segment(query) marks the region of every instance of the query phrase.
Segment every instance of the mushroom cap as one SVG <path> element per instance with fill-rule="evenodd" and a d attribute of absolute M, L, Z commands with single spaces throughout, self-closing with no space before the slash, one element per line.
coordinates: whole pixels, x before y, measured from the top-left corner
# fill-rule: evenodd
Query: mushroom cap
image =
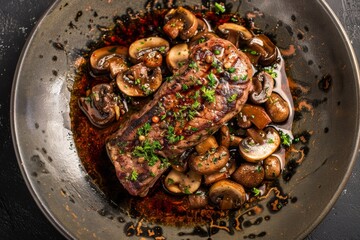
<path fill-rule="evenodd" d="M 262 165 L 251 163 L 242 163 L 236 170 L 232 175 L 232 179 L 243 186 L 247 188 L 251 188 L 256 187 L 262 183 L 264 179 L 264 169 Z"/>
<path fill-rule="evenodd" d="M 115 65 L 119 68 L 126 68 L 126 59 L 128 55 L 128 48 L 123 46 L 108 46 L 96 50 L 91 54 L 90 59 L 90 65 L 92 69 L 93 70 L 97 73 L 102 73 L 110 70 L 110 64 L 114 65 L 114 61 L 118 63 Z"/>
<path fill-rule="evenodd" d="M 196 34 L 198 26 L 198 20 L 194 14 L 190 11 L 182 7 L 178 7 L 177 9 L 171 9 L 165 16 L 165 22 L 166 22 L 163 28 L 164 32 L 171 38 L 174 39 L 180 36 L 181 39 L 186 40 L 190 38 Z"/>
<path fill-rule="evenodd" d="M 272 41 L 265 35 L 261 34 L 251 39 L 247 45 L 250 49 L 254 50 L 258 53 L 260 54 L 259 63 L 263 66 L 269 66 L 271 65 L 277 60 L 278 56 L 278 52 L 276 47 Z"/>
<path fill-rule="evenodd" d="M 277 150 L 280 145 L 281 141 L 279 133 L 274 128 L 270 127 L 269 127 L 265 129 L 264 130 L 265 134 L 264 139 L 262 144 L 256 143 L 254 141 L 251 137 L 247 137 L 242 140 L 239 146 L 240 153 L 241 155 L 246 161 L 255 163 L 263 160 L 269 156 Z"/>
<path fill-rule="evenodd" d="M 78 99 L 78 104 L 80 108 L 85 114 L 93 125 L 99 128 L 103 128 L 107 126 L 111 123 L 116 120 L 116 108 L 120 107 L 118 106 L 116 101 L 114 101 L 113 86 L 104 83 L 96 85 L 92 88 L 91 95 L 85 98 L 83 97 Z"/>
<path fill-rule="evenodd" d="M 230 180 L 226 179 L 227 180 L 223 180 L 219 181 L 212 185 L 209 191 L 209 197 L 212 203 L 216 204 L 221 210 L 224 210 L 235 209 L 239 208 L 245 203 L 246 199 L 246 194 L 244 189 L 243 186 Z"/>
<path fill-rule="evenodd" d="M 191 194 L 198 190 L 201 184 L 201 179 L 202 179 L 201 175 L 198 174 L 191 170 L 186 173 L 179 172 L 173 169 L 169 173 L 164 180 L 164 185 L 169 192 L 176 194 Z"/>
<path fill-rule="evenodd" d="M 253 92 L 250 93 L 249 97 L 252 102 L 256 104 L 261 104 L 267 102 L 271 95 L 274 87 L 274 80 L 271 75 L 264 71 L 261 71 L 257 76 L 253 78 L 253 83 L 255 88 Z"/>
<path fill-rule="evenodd" d="M 154 69 L 150 69 L 145 66 L 144 63 L 140 63 L 133 66 L 128 70 L 122 73 L 117 75 L 116 82 L 118 87 L 122 92 L 128 96 L 135 97 L 140 97 L 147 96 L 154 92 L 161 86 L 162 82 L 162 75 L 160 67 Z"/>
<path fill-rule="evenodd" d="M 239 47 L 240 43 L 241 42 L 245 42 L 250 40 L 253 38 L 253 34 L 246 28 L 244 26 L 233 23 L 225 23 L 219 26 L 218 27 L 218 32 L 219 30 L 222 34 L 226 35 L 226 39 L 233 43 L 235 46 Z"/>
<path fill-rule="evenodd" d="M 288 103 L 278 94 L 274 92 L 273 91 L 270 96 L 268 101 L 265 104 L 265 109 L 272 121 L 276 123 L 280 123 L 286 121 L 288 118 L 290 114 L 290 108 Z"/>
<path fill-rule="evenodd" d="M 145 38 L 137 40 L 130 45 L 129 50 L 129 55 L 132 61 L 136 63 L 140 62 L 144 56 L 145 54 L 156 51 L 160 52 L 165 54 L 169 50 L 170 46 L 168 41 L 160 37 L 147 37 L 149 38 Z"/>
<path fill-rule="evenodd" d="M 265 179 L 271 180 L 275 179 L 280 175 L 281 171 L 281 163 L 278 157 L 273 155 L 272 155 L 268 157 L 263 161 L 263 165 L 265 172 Z"/>
<path fill-rule="evenodd" d="M 195 156 L 191 157 L 189 161 L 189 167 L 194 171 L 200 174 L 208 175 L 217 172 L 225 166 L 228 161 L 230 157 L 230 155 L 229 150 L 225 147 L 220 145 L 217 149 L 211 150 L 207 152 L 203 155 Z"/>
<path fill-rule="evenodd" d="M 187 66 L 188 59 L 189 57 L 189 51 L 188 44 L 184 43 L 176 45 L 175 46 L 171 48 L 167 54 L 166 58 L 166 62 L 169 69 L 170 69 L 174 72 L 182 68 Z"/>

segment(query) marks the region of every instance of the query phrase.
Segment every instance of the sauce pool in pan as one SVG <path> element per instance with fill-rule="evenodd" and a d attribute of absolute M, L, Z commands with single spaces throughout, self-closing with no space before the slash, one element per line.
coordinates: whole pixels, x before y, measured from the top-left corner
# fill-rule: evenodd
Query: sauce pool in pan
<path fill-rule="evenodd" d="M 293 140 L 291 132 L 293 117 L 293 104 L 284 69 L 284 62 L 279 51 L 267 36 L 237 14 L 229 14 L 221 13 L 221 5 L 217 12 L 202 12 L 184 8 L 170 9 L 161 9 L 142 14 L 133 19 L 117 18 L 113 28 L 99 27 L 104 32 L 99 41 L 90 45 L 91 50 L 83 53 L 83 61 L 74 84 L 70 103 L 72 130 L 78 154 L 92 182 L 115 204 L 129 199 L 129 210 L 131 215 L 144 217 L 150 222 L 173 225 L 188 225 L 208 222 L 215 218 L 225 218 L 231 210 L 247 209 L 255 206 L 270 190 L 277 186 L 280 174 L 285 165 L 285 153 Z M 201 93 L 198 101 L 182 101 L 184 106 L 190 105 L 196 109 L 186 109 L 185 119 L 189 121 L 196 116 L 208 101 L 212 101 L 209 96 L 214 79 L 219 76 L 227 76 L 228 82 L 249 81 L 249 97 L 239 113 L 210 136 L 194 146 L 189 148 L 178 158 L 161 160 L 163 172 L 143 196 L 131 196 L 118 180 L 119 175 L 114 168 L 106 149 L 107 142 L 111 136 L 124 126 L 132 114 L 137 113 L 152 100 L 162 82 L 169 81 L 191 68 L 188 54 L 194 48 L 215 38 L 220 38 L 230 42 L 244 53 L 253 67 L 248 72 L 254 72 L 253 76 L 239 73 L 238 69 L 223 62 L 214 63 L 221 50 L 212 50 L 211 69 L 204 82 L 190 87 Z M 150 122 L 143 125 L 136 131 L 136 143 L 144 149 L 148 130 L 162 120 L 178 121 L 173 115 L 166 113 L 153 116 Z M 135 184 L 139 179 L 139 172 L 135 168 L 121 179 Z M 167 143 L 180 142 L 183 136 L 174 134 L 169 138 L 169 132 L 174 130 L 167 125 Z M 149 164 L 148 152 L 133 157 L 139 164 Z M 227 98 L 229 104 L 237 99 L 233 94 Z M 183 84 L 183 91 L 191 92 L 188 86 Z M 212 167 L 204 169 L 207 160 Z M 141 51 L 143 45 L 148 46 L 146 51 Z M 204 91 L 202 84 L 208 85 Z M 159 75 L 161 80 L 157 82 Z"/>

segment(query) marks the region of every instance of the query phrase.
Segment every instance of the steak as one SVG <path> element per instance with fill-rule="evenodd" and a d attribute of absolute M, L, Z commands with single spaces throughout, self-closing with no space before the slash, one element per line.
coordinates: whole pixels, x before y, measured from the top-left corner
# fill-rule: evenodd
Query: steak
<path fill-rule="evenodd" d="M 151 100 L 138 112 L 134 114 L 112 135 L 107 140 L 106 147 L 108 155 L 114 165 L 118 179 L 131 195 L 145 197 L 149 190 L 170 165 L 188 150 L 203 141 L 215 132 L 224 124 L 240 112 L 248 97 L 253 70 L 250 62 L 246 55 L 239 50 L 229 41 L 219 38 L 214 38 L 191 48 L 188 62 L 176 73 L 166 81 L 162 85 Z M 160 121 L 153 121 L 154 116 Z"/>

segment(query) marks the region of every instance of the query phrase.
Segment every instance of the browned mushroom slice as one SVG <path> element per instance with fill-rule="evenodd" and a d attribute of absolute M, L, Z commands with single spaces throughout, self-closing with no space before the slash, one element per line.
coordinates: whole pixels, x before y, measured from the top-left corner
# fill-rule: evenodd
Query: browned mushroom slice
<path fill-rule="evenodd" d="M 266 35 L 261 34 L 257 36 L 251 39 L 251 40 L 247 45 L 247 46 L 250 50 L 245 51 L 249 53 L 252 55 L 258 55 L 259 57 L 259 63 L 263 66 L 269 66 L 271 65 L 277 60 L 278 56 L 278 52 L 276 47 L 272 42 Z"/>
<path fill-rule="evenodd" d="M 194 147 L 199 155 L 204 155 L 207 151 L 211 151 L 212 149 L 216 149 L 218 148 L 218 144 L 214 136 L 211 136 L 209 137 Z"/>
<path fill-rule="evenodd" d="M 164 32 L 171 38 L 174 39 L 178 37 L 178 35 L 181 39 L 186 40 L 190 38 L 196 34 L 198 26 L 198 21 L 196 17 L 193 13 L 186 9 L 182 7 L 178 7 L 177 9 L 171 9 L 165 16 L 165 24 L 163 28 Z"/>
<path fill-rule="evenodd" d="M 272 93 L 268 100 L 265 104 L 265 109 L 272 121 L 276 123 L 280 123 L 286 121 L 288 118 L 290 114 L 290 108 L 288 103 L 278 94 L 274 92 L 275 93 Z"/>
<path fill-rule="evenodd" d="M 166 62 L 168 67 L 174 72 L 178 71 L 180 69 L 184 68 L 184 71 L 187 66 L 189 55 L 189 49 L 187 44 L 186 43 L 182 43 L 182 44 L 175 45 L 175 46 L 171 48 L 166 57 Z"/>
<path fill-rule="evenodd" d="M 157 67 L 161 66 L 162 62 L 162 54 L 166 54 L 169 50 L 170 46 L 168 41 L 162 38 L 158 37 L 150 37 L 146 38 L 140 39 L 131 44 L 129 48 L 129 55 L 133 63 L 138 63 L 144 60 L 146 67 Z"/>
<path fill-rule="evenodd" d="M 125 111 L 121 102 L 120 101 L 120 97 L 114 94 L 112 85 L 106 84 L 98 84 L 92 88 L 91 94 L 89 96 L 80 98 L 78 102 L 80 108 L 85 114 L 88 118 L 92 124 L 100 128 L 105 127 L 116 120 L 118 120 L 121 114 Z"/>
<path fill-rule="evenodd" d="M 230 155 L 229 151 L 226 147 L 222 146 L 221 146 L 216 149 L 212 149 L 206 152 L 204 155 L 192 156 L 189 161 L 189 167 L 194 171 L 200 174 L 204 174 L 206 175 L 211 174 L 217 172 L 225 166 L 229 159 Z"/>
<path fill-rule="evenodd" d="M 147 96 L 155 92 L 160 86 L 162 82 L 162 76 L 160 66 L 154 69 L 150 69 L 145 66 L 143 62 L 133 66 L 128 70 L 122 73 L 117 75 L 116 82 L 118 87 L 122 92 L 128 96 L 135 97 L 140 97 Z"/>
<path fill-rule="evenodd" d="M 226 36 L 226 39 L 233 43 L 235 46 L 240 47 L 241 43 L 243 43 L 249 41 L 253 38 L 253 34 L 246 28 L 243 26 L 233 23 L 224 23 L 218 27 L 218 29 L 222 34 Z"/>
<path fill-rule="evenodd" d="M 254 90 L 249 96 L 250 100 L 254 103 L 257 104 L 261 104 L 266 102 L 269 98 L 270 97 L 274 87 L 274 79 L 271 77 L 272 76 L 264 71 L 262 71 L 253 78 Z"/>
<path fill-rule="evenodd" d="M 128 48 L 123 46 L 108 46 L 96 50 L 91 54 L 90 59 L 90 65 L 92 69 L 95 73 L 103 73 L 108 72 L 110 71 L 112 76 L 115 77 L 118 73 L 127 69 L 127 64 L 126 59 L 128 55 Z"/>
<path fill-rule="evenodd" d="M 269 156 L 277 150 L 280 145 L 281 141 L 279 134 L 274 128 L 269 127 L 265 129 L 264 130 L 263 143 L 261 144 L 255 142 L 251 137 L 247 137 L 240 142 L 239 148 L 241 156 L 247 161 L 250 162 L 258 162 L 263 160 Z"/>
<path fill-rule="evenodd" d="M 265 109 L 260 106 L 253 105 L 249 104 L 245 104 L 242 109 L 240 114 L 243 116 L 246 116 L 246 119 L 252 122 L 257 128 L 262 129 L 266 127 L 270 122 L 271 124 L 271 119 L 266 112 Z"/>
<path fill-rule="evenodd" d="M 245 203 L 246 199 L 246 194 L 244 189 L 243 186 L 230 180 L 226 179 L 227 180 L 222 180 L 212 185 L 209 191 L 209 197 L 212 203 L 216 204 L 221 210 L 224 210 L 235 209 L 239 208 Z"/>
<path fill-rule="evenodd" d="M 243 186 L 247 188 L 251 188 L 256 187 L 261 184 L 264 179 L 264 169 L 261 164 L 247 163 L 242 163 L 236 170 L 232 175 L 232 179 Z"/>
<path fill-rule="evenodd" d="M 204 181 L 206 185 L 210 185 L 221 180 L 229 178 L 234 172 L 236 169 L 236 165 L 235 160 L 231 158 L 222 169 L 221 169 L 217 172 L 209 175 L 205 175 L 204 177 Z"/>
<path fill-rule="evenodd" d="M 175 194 L 191 194 L 198 190 L 201 184 L 201 175 L 198 174 L 192 171 L 191 170 L 186 173 L 179 172 L 173 169 L 169 173 L 164 180 L 164 184 L 167 190 Z"/>

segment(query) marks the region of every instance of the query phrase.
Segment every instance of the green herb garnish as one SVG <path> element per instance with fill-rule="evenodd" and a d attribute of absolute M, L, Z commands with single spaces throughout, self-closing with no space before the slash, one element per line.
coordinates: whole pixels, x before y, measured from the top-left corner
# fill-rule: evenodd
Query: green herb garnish
<path fill-rule="evenodd" d="M 258 189 L 254 187 L 253 189 L 252 187 L 252 191 L 254 194 L 254 196 L 256 196 L 260 195 L 261 191 Z"/>
<path fill-rule="evenodd" d="M 215 5 L 215 11 L 217 14 L 222 13 L 224 13 L 226 10 L 224 6 L 219 3 L 216 2 Z"/>
<path fill-rule="evenodd" d="M 167 138 L 170 144 L 172 144 L 184 139 L 184 136 L 180 136 L 175 134 L 175 130 L 173 126 L 169 126 L 168 129 L 167 134 Z"/>
<path fill-rule="evenodd" d="M 140 136 L 146 136 L 151 129 L 151 124 L 149 123 L 145 123 L 142 127 L 137 130 L 137 134 Z"/>
<path fill-rule="evenodd" d="M 215 102 L 215 90 L 213 89 L 208 89 L 204 86 L 201 88 L 202 94 L 203 92 L 202 97 L 206 100 L 211 103 Z"/>
<path fill-rule="evenodd" d="M 153 166 L 157 163 L 156 162 L 160 160 L 160 158 L 156 155 L 155 151 L 158 150 L 162 149 L 162 147 L 159 141 L 155 140 L 156 141 L 151 141 L 147 139 L 140 145 L 135 147 L 132 153 L 135 157 L 142 157 L 147 161 L 149 166 Z"/>
<path fill-rule="evenodd" d="M 227 102 L 231 103 L 232 102 L 236 100 L 238 95 L 235 93 L 231 95 L 227 100 Z"/>
<path fill-rule="evenodd" d="M 130 180 L 132 181 L 136 181 L 138 178 L 138 174 L 136 170 L 135 169 L 133 170 L 132 171 L 130 175 Z"/>
<path fill-rule="evenodd" d="M 287 134 L 281 131 L 279 131 L 281 142 L 282 145 L 286 147 L 290 147 L 291 143 L 292 145 L 292 140 L 290 136 L 290 135 Z"/>
<path fill-rule="evenodd" d="M 210 73 L 207 77 L 209 81 L 209 85 L 210 87 L 214 87 L 215 86 L 217 81 L 215 75 L 212 73 Z"/>

